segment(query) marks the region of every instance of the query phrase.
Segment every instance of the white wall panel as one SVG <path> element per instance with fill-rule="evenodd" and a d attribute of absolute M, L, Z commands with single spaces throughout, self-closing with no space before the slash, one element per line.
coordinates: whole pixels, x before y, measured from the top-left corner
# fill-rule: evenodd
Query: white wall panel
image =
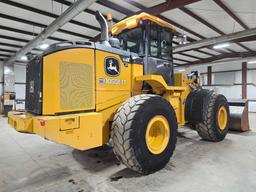
<path fill-rule="evenodd" d="M 233 72 L 230 72 L 226 73 L 216 73 L 212 75 L 212 81 L 213 79 L 212 83 L 214 84 L 218 84 L 233 85 L 235 81 L 235 73 Z"/>
<path fill-rule="evenodd" d="M 256 84 L 256 70 L 252 70 L 248 71 L 247 77 L 247 81 L 248 83 L 252 83 Z"/>
<path fill-rule="evenodd" d="M 4 63 L 0 62 L 0 82 L 3 82 L 3 64 Z"/>
<path fill-rule="evenodd" d="M 229 99 L 241 99 L 242 95 L 241 88 L 242 90 L 241 85 L 236 85 L 232 86 L 204 86 L 204 88 L 209 89 L 213 89 L 216 93 L 221 94 L 222 94 Z"/>
<path fill-rule="evenodd" d="M 252 102 L 249 102 L 249 112 L 254 112 L 255 114 L 256 110 L 256 101 Z"/>
<path fill-rule="evenodd" d="M 247 97 L 248 99 L 252 99 L 256 100 L 256 86 L 254 85 L 248 85 L 247 88 Z"/>
<path fill-rule="evenodd" d="M 16 99 L 25 99 L 25 84 L 15 84 Z"/>
<path fill-rule="evenodd" d="M 3 83 L 0 83 L 0 98 L 3 92 Z"/>
<path fill-rule="evenodd" d="M 16 83 L 15 85 L 16 99 L 25 99 L 25 90 L 26 74 L 26 66 L 24 65 L 19 64 L 15 64 L 14 66 L 15 78 L 15 83 Z M 25 84 L 20 84 L 23 83 Z"/>
<path fill-rule="evenodd" d="M 237 84 L 241 84 L 242 82 L 242 72 L 241 71 L 237 71 L 236 73 L 235 71 L 235 79 L 234 83 Z"/>
<path fill-rule="evenodd" d="M 4 63 L 0 62 L 0 83 L 1 81 L 0 86 L 0 97 L 2 95 L 3 91 L 3 64 Z"/>
<path fill-rule="evenodd" d="M 18 64 L 14 65 L 15 81 L 17 83 L 25 83 L 26 81 L 26 67 L 27 66 Z"/>

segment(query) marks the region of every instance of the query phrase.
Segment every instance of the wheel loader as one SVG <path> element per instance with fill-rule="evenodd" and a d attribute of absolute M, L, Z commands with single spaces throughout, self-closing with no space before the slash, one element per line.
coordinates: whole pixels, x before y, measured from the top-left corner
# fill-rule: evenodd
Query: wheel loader
<path fill-rule="evenodd" d="M 79 150 L 86 150 L 102 146 L 112 142 L 113 150 L 118 160 L 134 171 L 144 174 L 149 174 L 159 170 L 165 166 L 172 156 L 176 146 L 178 126 L 189 125 L 193 127 L 204 140 L 218 142 L 224 139 L 228 131 L 230 114 L 227 99 L 222 95 L 217 94 L 210 90 L 202 89 L 199 84 L 199 76 L 196 71 L 188 75 L 181 73 L 174 74 L 174 68 L 172 54 L 172 43 L 176 30 L 172 25 L 159 18 L 145 13 L 141 13 L 125 19 L 111 26 L 111 16 L 106 19 L 101 13 L 97 11 L 96 18 L 101 27 L 101 36 L 99 42 L 79 41 L 74 42 L 70 41 L 53 44 L 43 53 L 35 57 L 27 64 L 26 83 L 26 97 L 25 112 L 13 111 L 8 114 L 8 121 L 10 125 L 20 132 L 36 134 L 48 140 L 67 145 Z"/>

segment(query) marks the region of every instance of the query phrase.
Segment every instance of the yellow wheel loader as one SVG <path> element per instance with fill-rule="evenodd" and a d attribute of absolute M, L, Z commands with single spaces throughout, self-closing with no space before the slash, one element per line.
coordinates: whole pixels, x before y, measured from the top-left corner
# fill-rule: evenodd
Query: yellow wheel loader
<path fill-rule="evenodd" d="M 27 65 L 26 86 L 26 112 L 13 111 L 8 114 L 8 121 L 17 131 L 37 134 L 46 139 L 73 147 L 80 150 L 86 150 L 104 145 L 111 141 L 114 152 L 119 160 L 128 167 L 143 174 L 148 174 L 159 170 L 167 164 L 175 149 L 178 125 L 190 125 L 197 130 L 198 134 L 205 140 L 216 142 L 223 140 L 227 134 L 230 116 L 228 103 L 225 97 L 200 87 L 198 73 L 194 72 L 188 75 L 182 73 L 174 74 L 172 58 L 172 43 L 173 37 L 176 32 L 172 25 L 156 17 L 143 13 L 130 17 L 109 27 L 110 22 L 106 20 L 98 11 L 96 17 L 100 24 L 102 30 L 100 42 L 63 42 L 51 45 L 43 54 L 32 59 Z"/>

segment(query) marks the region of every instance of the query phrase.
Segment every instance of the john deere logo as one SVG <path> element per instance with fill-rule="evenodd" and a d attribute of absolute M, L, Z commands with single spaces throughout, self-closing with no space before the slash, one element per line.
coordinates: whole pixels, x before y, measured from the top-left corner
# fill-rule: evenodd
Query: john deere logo
<path fill-rule="evenodd" d="M 111 57 L 107 57 L 105 60 L 105 71 L 107 75 L 112 76 L 118 76 L 120 73 L 120 68 L 119 61 L 115 58 Z"/>

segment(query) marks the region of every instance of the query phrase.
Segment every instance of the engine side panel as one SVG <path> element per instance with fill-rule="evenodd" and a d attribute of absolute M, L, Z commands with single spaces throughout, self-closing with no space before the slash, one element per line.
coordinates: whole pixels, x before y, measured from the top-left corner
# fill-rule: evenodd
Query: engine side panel
<path fill-rule="evenodd" d="M 110 53 L 105 51 L 96 50 L 96 62 L 95 60 L 96 66 L 96 111 L 100 111 L 122 102 L 129 98 L 131 93 L 130 91 L 131 87 L 131 65 L 124 63 L 121 59 L 119 55 L 114 53 Z"/>
<path fill-rule="evenodd" d="M 67 49 L 52 53 L 43 57 L 43 115 L 50 115 L 63 113 L 70 112 L 75 112 L 80 111 L 91 110 L 95 109 L 95 95 L 94 56 L 94 49 L 82 48 L 74 48 L 70 49 Z"/>

